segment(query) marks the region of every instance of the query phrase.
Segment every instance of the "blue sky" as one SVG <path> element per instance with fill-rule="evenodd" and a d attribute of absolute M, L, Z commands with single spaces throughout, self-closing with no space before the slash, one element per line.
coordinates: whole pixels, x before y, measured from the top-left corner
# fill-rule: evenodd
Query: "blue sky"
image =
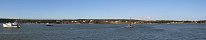
<path fill-rule="evenodd" d="M 75 19 L 82 18 L 89 19 L 94 18 L 107 19 L 116 18 L 116 19 L 120 18 L 122 19 L 131 17 L 134 19 L 154 20 L 160 20 L 164 19 L 175 20 L 205 20 L 206 18 L 205 13 L 206 15 L 206 0 L 0 0 L 0 17 L 3 18 L 21 18 L 40 19 Z"/>

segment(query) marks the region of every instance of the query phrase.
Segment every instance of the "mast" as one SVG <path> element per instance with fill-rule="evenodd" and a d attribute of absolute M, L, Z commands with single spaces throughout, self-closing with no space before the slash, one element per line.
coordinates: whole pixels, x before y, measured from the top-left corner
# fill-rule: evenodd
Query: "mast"
<path fill-rule="evenodd" d="M 130 16 L 129 22 L 129 26 L 131 26 L 132 22 L 131 24 L 131 18 Z"/>
<path fill-rule="evenodd" d="M 20 28 L 19 20 L 17 18 L 14 23 L 16 24 L 17 28 Z"/>

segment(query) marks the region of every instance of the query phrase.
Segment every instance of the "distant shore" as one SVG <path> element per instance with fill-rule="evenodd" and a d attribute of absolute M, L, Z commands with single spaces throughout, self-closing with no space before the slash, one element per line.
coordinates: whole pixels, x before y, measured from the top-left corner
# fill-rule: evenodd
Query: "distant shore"
<path fill-rule="evenodd" d="M 129 19 L 69 19 L 55 20 L 51 20 L 47 19 L 47 20 L 33 19 L 0 19 L 0 23 L 2 23 L 13 22 L 17 20 L 21 23 L 25 23 L 36 24 L 129 24 L 129 22 L 130 24 Z M 132 19 L 131 22 L 133 24 L 206 24 L 206 20 L 192 21 L 183 21 L 169 20 L 138 20 Z"/>

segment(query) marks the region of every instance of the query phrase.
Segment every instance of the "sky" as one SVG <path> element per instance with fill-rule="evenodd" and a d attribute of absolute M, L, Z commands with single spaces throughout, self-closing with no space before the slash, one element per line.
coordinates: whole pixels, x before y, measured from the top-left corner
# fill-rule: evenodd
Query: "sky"
<path fill-rule="evenodd" d="M 206 20 L 206 0 L 0 0 L 0 18 L 19 18 L 38 19 L 127 19 L 130 17 L 134 19 L 149 20 Z"/>

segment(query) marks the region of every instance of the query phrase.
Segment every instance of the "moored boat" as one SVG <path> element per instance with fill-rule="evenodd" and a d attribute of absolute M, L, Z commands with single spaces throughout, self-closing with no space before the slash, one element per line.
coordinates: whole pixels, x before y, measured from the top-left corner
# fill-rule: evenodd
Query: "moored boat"
<path fill-rule="evenodd" d="M 3 26 L 5 28 L 9 27 L 13 27 L 20 28 L 20 24 L 16 23 L 4 23 Z"/>
<path fill-rule="evenodd" d="M 46 26 L 54 26 L 51 24 L 47 23 Z"/>
<path fill-rule="evenodd" d="M 131 20 L 131 18 L 130 18 L 128 26 L 122 27 L 125 28 L 133 28 Z"/>

